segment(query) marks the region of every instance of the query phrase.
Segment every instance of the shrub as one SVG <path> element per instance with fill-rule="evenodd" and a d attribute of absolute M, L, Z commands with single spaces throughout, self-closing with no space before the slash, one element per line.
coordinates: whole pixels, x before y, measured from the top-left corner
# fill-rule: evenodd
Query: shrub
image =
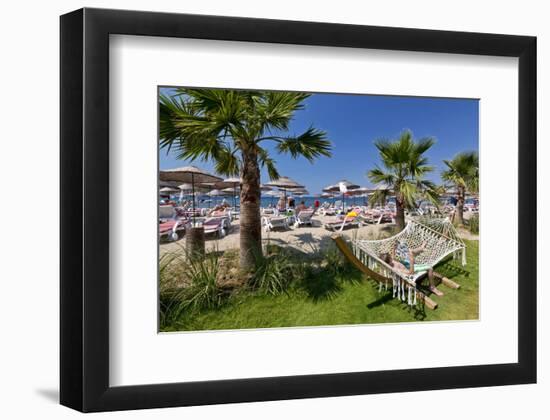
<path fill-rule="evenodd" d="M 477 214 L 475 214 L 471 216 L 468 221 L 468 225 L 469 229 L 472 234 L 479 234 L 479 215 Z"/>
<path fill-rule="evenodd" d="M 346 273 L 349 271 L 350 267 L 348 263 L 341 253 L 335 246 L 331 246 L 322 252 L 322 257 L 321 265 L 333 276 L 338 276 Z"/>
<path fill-rule="evenodd" d="M 257 263 L 255 271 L 250 280 L 250 285 L 255 288 L 268 294 L 277 295 L 285 293 L 289 285 L 294 279 L 296 274 L 294 265 L 286 252 L 281 251 L 257 258 Z"/>
<path fill-rule="evenodd" d="M 183 300 L 183 295 L 184 289 L 176 287 L 175 282 L 177 275 L 178 260 L 180 257 L 175 254 L 163 254 L 159 261 L 159 326 L 161 330 L 169 326 L 175 322 L 181 314 L 185 307 Z"/>
<path fill-rule="evenodd" d="M 211 309 L 219 307 L 223 302 L 225 293 L 222 288 L 218 285 L 217 280 L 219 269 L 219 259 L 216 253 L 212 253 L 202 258 L 187 258 L 182 271 L 183 276 L 189 281 L 189 286 L 184 289 L 182 297 L 184 307 L 192 309 Z"/>
<path fill-rule="evenodd" d="M 185 311 L 217 308 L 223 303 L 225 296 L 223 289 L 216 283 L 219 269 L 219 262 L 216 253 L 212 253 L 201 259 L 186 258 L 176 254 L 163 254 L 159 261 L 159 325 L 161 330 L 171 326 L 178 320 Z"/>

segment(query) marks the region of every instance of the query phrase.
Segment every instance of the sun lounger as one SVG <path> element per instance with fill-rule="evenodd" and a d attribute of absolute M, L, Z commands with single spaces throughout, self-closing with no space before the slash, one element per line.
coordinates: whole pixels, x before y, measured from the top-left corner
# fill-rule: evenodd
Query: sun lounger
<path fill-rule="evenodd" d="M 330 204 L 326 203 L 325 202 L 321 208 L 320 207 L 319 213 L 324 216 L 333 216 L 336 214 L 336 210 Z"/>
<path fill-rule="evenodd" d="M 273 215 L 277 215 L 278 211 L 274 208 L 263 208 L 261 213 L 265 216 Z"/>
<path fill-rule="evenodd" d="M 230 220 L 232 220 L 227 216 L 223 216 L 221 217 L 210 217 L 205 220 L 202 224 L 204 231 L 205 235 L 210 235 L 214 234 L 219 238 L 224 238 L 231 228 L 231 224 Z"/>
<path fill-rule="evenodd" d="M 180 219 L 173 219 L 159 223 L 159 239 L 163 240 L 174 241 L 178 240 L 181 235 L 185 232 L 185 221 Z"/>
<path fill-rule="evenodd" d="M 278 229 L 288 229 L 289 227 L 288 222 L 288 218 L 285 216 L 274 216 L 270 217 L 264 217 L 262 223 L 266 232 L 270 232 L 271 230 Z"/>
<path fill-rule="evenodd" d="M 346 217 L 334 221 L 326 222 L 325 222 L 324 226 L 327 230 L 336 231 L 341 231 L 346 228 L 351 227 L 357 226 L 358 224 L 355 219 L 356 219 L 356 215 L 355 217 L 344 216 Z"/>
<path fill-rule="evenodd" d="M 312 217 L 314 213 L 314 210 L 302 210 L 296 216 L 294 225 L 295 227 L 299 227 L 303 225 L 307 225 L 311 226 L 312 224 Z"/>
<path fill-rule="evenodd" d="M 373 218 L 372 213 L 365 212 L 361 212 L 356 216 L 355 220 L 359 226 L 364 226 L 375 223 L 376 219 Z"/>
<path fill-rule="evenodd" d="M 232 214 L 230 209 L 226 209 L 224 210 L 219 210 L 211 211 L 208 215 L 208 217 L 226 217 L 230 219 L 231 221 L 231 214 Z"/>

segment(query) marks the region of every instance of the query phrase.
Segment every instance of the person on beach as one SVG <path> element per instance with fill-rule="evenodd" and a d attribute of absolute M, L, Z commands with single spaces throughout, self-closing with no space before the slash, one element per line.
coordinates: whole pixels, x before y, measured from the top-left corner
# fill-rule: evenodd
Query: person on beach
<path fill-rule="evenodd" d="M 309 208 L 306 206 L 304 201 L 301 201 L 299 205 L 296 208 L 296 214 L 299 214 L 301 211 L 306 210 Z"/>
<path fill-rule="evenodd" d="M 392 250 L 392 253 L 387 253 L 381 257 L 385 262 L 402 273 L 410 275 L 423 271 L 427 271 L 429 282 L 429 290 L 438 296 L 443 296 L 443 292 L 437 289 L 434 282 L 434 275 L 433 268 L 427 265 L 415 263 L 415 258 L 425 250 L 426 244 L 422 244 L 420 247 L 412 249 L 403 241 L 399 241 Z"/>
<path fill-rule="evenodd" d="M 284 197 L 282 196 L 281 196 L 278 201 L 277 204 L 277 210 L 281 212 L 287 211 L 286 210 L 286 202 Z"/>
<path fill-rule="evenodd" d="M 293 197 L 289 197 L 288 200 L 288 207 L 292 209 L 295 207 L 295 199 Z"/>

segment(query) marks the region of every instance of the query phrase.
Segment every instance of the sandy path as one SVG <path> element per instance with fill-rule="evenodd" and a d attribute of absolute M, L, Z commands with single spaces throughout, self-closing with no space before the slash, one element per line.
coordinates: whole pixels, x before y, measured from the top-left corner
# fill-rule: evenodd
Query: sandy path
<path fill-rule="evenodd" d="M 334 233 L 338 233 L 350 238 L 365 239 L 373 239 L 377 238 L 381 235 L 388 236 L 392 228 L 391 224 L 372 225 L 364 226 L 357 228 L 347 228 L 341 232 L 335 232 L 326 229 L 323 225 L 324 222 L 334 220 L 334 217 L 324 216 L 314 216 L 312 226 L 304 226 L 283 230 L 276 230 L 269 232 L 262 231 L 262 239 L 265 244 L 269 243 L 274 245 L 289 246 L 293 247 L 300 251 L 308 253 L 316 252 L 321 249 L 325 249 L 333 242 L 330 238 Z M 232 221 L 232 228 L 229 234 L 223 238 L 219 239 L 212 237 L 207 237 L 206 244 L 207 250 L 217 250 L 221 251 L 239 248 L 239 220 Z M 185 245 L 185 235 L 183 238 L 175 242 L 161 243 L 160 248 L 161 254 L 167 252 L 183 252 Z"/>

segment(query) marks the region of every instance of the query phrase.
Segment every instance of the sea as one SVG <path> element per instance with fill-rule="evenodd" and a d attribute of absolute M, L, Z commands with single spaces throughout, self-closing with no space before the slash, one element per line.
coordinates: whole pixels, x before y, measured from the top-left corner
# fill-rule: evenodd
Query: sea
<path fill-rule="evenodd" d="M 198 201 L 201 207 L 212 207 L 221 203 L 225 199 L 230 205 L 234 206 L 234 200 L 237 207 L 239 206 L 239 200 L 238 196 L 234 198 L 230 195 L 225 197 L 216 197 L 212 198 L 208 197 L 201 197 Z M 342 201 L 342 197 L 336 198 L 325 198 L 310 196 L 304 196 L 300 197 L 294 197 L 296 206 L 302 202 L 308 207 L 313 207 L 316 200 L 319 200 L 320 204 L 327 202 L 332 204 L 338 201 Z M 345 200 L 346 206 L 355 205 L 367 205 L 367 197 L 346 197 Z M 270 206 L 276 206 L 279 198 L 277 197 L 266 197 L 264 195 L 261 199 L 261 207 L 265 208 Z"/>

